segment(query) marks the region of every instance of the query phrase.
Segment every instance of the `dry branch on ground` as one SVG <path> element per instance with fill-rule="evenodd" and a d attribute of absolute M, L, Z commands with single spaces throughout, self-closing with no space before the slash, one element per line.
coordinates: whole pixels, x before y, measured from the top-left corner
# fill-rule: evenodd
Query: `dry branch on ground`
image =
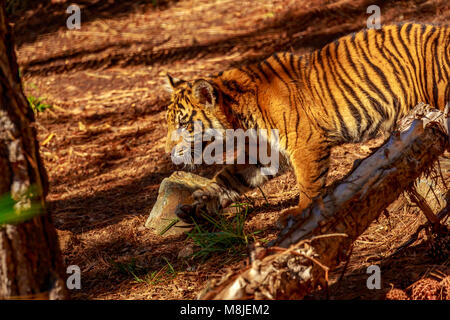
<path fill-rule="evenodd" d="M 448 109 L 443 113 L 421 104 L 400 124 L 400 129 L 407 128 L 401 132 L 394 132 L 389 141 L 361 162 L 343 179 L 334 185 L 299 216 L 291 218 L 287 226 L 269 248 L 255 248 L 251 265 L 238 274 L 229 274 L 218 282 L 210 284 L 199 297 L 203 299 L 300 299 L 320 286 L 327 286 L 328 271 L 347 258 L 352 244 L 383 211 L 405 190 L 411 187 L 418 177 L 429 170 L 440 155 L 449 149 L 449 124 Z"/>

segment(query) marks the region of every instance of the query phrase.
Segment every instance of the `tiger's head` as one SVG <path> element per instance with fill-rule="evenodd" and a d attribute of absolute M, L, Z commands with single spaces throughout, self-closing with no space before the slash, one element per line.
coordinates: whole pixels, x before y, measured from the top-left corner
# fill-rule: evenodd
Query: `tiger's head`
<path fill-rule="evenodd" d="M 174 78 L 169 75 L 167 77 L 167 88 L 171 95 L 171 101 L 167 109 L 166 117 L 168 128 L 165 151 L 177 157 L 187 159 L 186 150 L 191 150 L 191 158 L 192 160 L 198 149 L 194 146 L 194 139 L 196 134 L 202 134 L 209 129 L 214 129 L 219 132 L 232 127 L 223 104 L 223 101 L 219 87 L 211 80 L 199 79 L 192 81 L 186 81 Z M 202 148 L 209 142 L 202 141 Z"/>

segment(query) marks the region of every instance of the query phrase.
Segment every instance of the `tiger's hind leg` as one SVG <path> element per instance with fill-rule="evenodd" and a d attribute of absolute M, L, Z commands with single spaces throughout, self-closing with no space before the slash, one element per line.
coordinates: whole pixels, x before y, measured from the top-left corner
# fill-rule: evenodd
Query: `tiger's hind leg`
<path fill-rule="evenodd" d="M 330 161 L 330 157 L 331 145 L 324 143 L 319 143 L 316 148 L 301 147 L 297 148 L 291 157 L 291 163 L 295 173 L 299 189 L 299 202 L 298 206 L 286 209 L 282 212 L 277 224 L 280 228 L 285 228 L 290 217 L 298 215 L 311 204 L 314 198 L 321 194 L 324 190 L 328 173 Z"/>

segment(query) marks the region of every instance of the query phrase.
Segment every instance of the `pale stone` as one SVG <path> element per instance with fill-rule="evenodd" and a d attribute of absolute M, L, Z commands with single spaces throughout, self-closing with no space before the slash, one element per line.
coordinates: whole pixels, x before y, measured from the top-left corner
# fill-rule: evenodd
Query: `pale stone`
<path fill-rule="evenodd" d="M 188 172 L 180 171 L 176 171 L 169 177 L 164 179 L 160 186 L 157 200 L 151 211 L 149 216 L 145 224 L 146 227 L 156 234 L 160 234 L 173 220 L 177 218 L 175 211 L 179 204 L 192 204 L 193 200 L 191 196 L 194 191 L 207 185 L 211 180 Z M 186 223 L 179 221 L 162 235 L 164 236 L 177 235 L 185 232 L 191 230 Z"/>

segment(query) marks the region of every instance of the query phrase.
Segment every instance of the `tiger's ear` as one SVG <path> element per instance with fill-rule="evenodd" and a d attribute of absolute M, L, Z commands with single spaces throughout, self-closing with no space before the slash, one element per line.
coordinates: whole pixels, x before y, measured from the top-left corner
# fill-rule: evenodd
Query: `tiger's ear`
<path fill-rule="evenodd" d="M 201 79 L 194 81 L 194 83 L 192 89 L 193 94 L 196 100 L 201 104 L 207 107 L 212 109 L 215 107 L 216 103 L 216 97 L 214 89 L 211 83 L 205 80 Z"/>
<path fill-rule="evenodd" d="M 166 80 L 164 86 L 167 92 L 172 93 L 177 86 L 185 81 L 171 76 L 170 74 L 167 74 Z"/>

